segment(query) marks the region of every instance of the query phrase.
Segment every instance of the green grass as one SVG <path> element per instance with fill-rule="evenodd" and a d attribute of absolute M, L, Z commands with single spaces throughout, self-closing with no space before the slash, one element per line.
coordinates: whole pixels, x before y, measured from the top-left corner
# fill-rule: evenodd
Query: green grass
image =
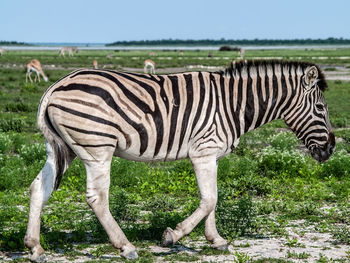
<path fill-rule="evenodd" d="M 349 244 L 350 204 L 350 131 L 350 82 L 328 81 L 329 88 L 325 93 L 332 124 L 336 127 L 335 134 L 339 142 L 335 153 L 327 163 L 319 164 L 303 151 L 300 143 L 291 132 L 281 131 L 286 127 L 283 121 L 276 121 L 243 136 L 235 152 L 219 161 L 218 183 L 219 191 L 219 200 L 217 212 L 217 224 L 220 233 L 232 242 L 238 237 L 267 237 L 282 236 L 288 238 L 285 246 L 293 248 L 301 245 L 298 240 L 289 237 L 286 228 L 291 221 L 303 219 L 309 225 L 315 226 L 318 231 L 329 232 L 339 244 Z M 149 51 L 80 51 L 75 58 L 57 57 L 57 52 L 47 51 L 10 51 L 0 58 L 0 248 L 0 252 L 26 251 L 22 241 L 24 236 L 29 208 L 29 186 L 45 162 L 44 138 L 36 126 L 36 112 L 41 96 L 47 87 L 76 67 L 90 67 L 92 59 L 98 59 L 100 65 L 105 64 L 107 68 L 130 67 L 142 67 L 143 58 L 149 57 Z M 191 163 L 187 160 L 165 163 L 142 163 L 113 158 L 110 195 L 110 209 L 126 234 L 140 249 L 139 254 L 147 262 L 154 262 L 158 256 L 170 261 L 194 261 L 215 253 L 208 249 L 189 255 L 185 253 L 165 255 L 156 255 L 149 252 L 148 245 L 159 245 L 162 232 L 168 226 L 172 227 L 192 213 L 199 204 L 198 198 L 199 194 Z M 86 180 L 82 162 L 75 159 L 64 176 L 59 190 L 54 192 L 43 212 L 41 238 L 43 247 L 51 252 L 60 249 L 67 258 L 79 257 L 79 251 L 91 245 L 95 246 L 91 253 L 93 262 L 106 260 L 100 255 L 113 252 L 105 232 L 85 202 Z M 208 51 L 185 51 L 182 58 L 176 51 L 156 51 L 154 59 L 163 67 L 183 66 L 188 64 L 227 65 L 232 58 L 237 57 L 237 53 L 213 51 L 214 59 L 207 58 Z M 324 50 L 247 50 L 247 57 L 282 57 L 286 59 L 301 57 L 309 61 L 318 61 L 314 57 L 327 56 L 339 64 L 346 63 L 336 58 L 340 56 L 350 56 L 350 49 Z M 46 70 L 50 83 L 26 84 L 24 66 L 33 56 L 41 60 L 43 65 L 56 65 L 56 69 Z M 236 254 L 237 262 L 291 262 L 284 259 L 262 259 L 253 261 L 244 254 Z M 190 235 L 190 240 L 199 240 L 203 235 L 204 226 L 202 222 Z M 287 257 L 294 259 L 306 259 L 308 254 L 297 254 L 290 252 Z M 22 68 L 5 68 L 13 63 Z M 320 256 L 319 262 L 325 262 L 325 256 Z M 111 58 L 105 57 L 111 53 L 115 56 Z M 115 252 L 115 260 L 119 260 Z"/>
<path fill-rule="evenodd" d="M 232 59 L 239 59 L 239 55 L 237 51 L 225 52 L 221 52 L 217 50 L 186 50 L 182 56 L 177 50 L 120 50 L 116 49 L 114 50 L 81 50 L 72 57 L 64 57 L 58 56 L 58 51 L 7 51 L 0 59 L 0 66 L 5 67 L 16 65 L 16 67 L 21 68 L 24 74 L 25 65 L 33 58 L 39 59 L 44 66 L 55 66 L 63 69 L 82 68 L 91 68 L 93 59 L 98 60 L 100 67 L 103 66 L 110 69 L 117 69 L 121 67 L 136 67 L 142 70 L 143 66 L 143 62 L 146 58 L 150 58 L 156 62 L 157 68 L 178 67 L 183 67 L 189 65 L 224 66 L 229 64 Z M 256 59 L 275 58 L 287 60 L 301 60 L 324 64 L 333 65 L 346 64 L 350 63 L 350 58 L 343 59 L 350 56 L 350 49 L 339 49 L 277 49 L 255 50 L 246 50 L 245 55 L 245 59 Z M 48 78 L 52 79 L 53 77 L 49 71 Z M 210 52 L 213 57 L 207 57 Z"/>

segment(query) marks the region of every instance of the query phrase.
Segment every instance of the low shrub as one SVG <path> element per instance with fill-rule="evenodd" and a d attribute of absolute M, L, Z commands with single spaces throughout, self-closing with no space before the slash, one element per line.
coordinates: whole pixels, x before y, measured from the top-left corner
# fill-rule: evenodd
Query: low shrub
<path fill-rule="evenodd" d="M 280 132 L 269 137 L 268 140 L 268 141 L 272 147 L 273 147 L 280 150 L 291 150 L 295 148 L 298 144 L 298 140 L 296 136 L 291 132 Z"/>
<path fill-rule="evenodd" d="M 3 133 L 0 133 L 0 155 L 1 153 L 4 154 L 9 153 L 12 147 L 12 142 L 10 138 L 7 134 Z"/>
<path fill-rule="evenodd" d="M 28 145 L 21 145 L 23 146 L 19 149 L 19 153 L 20 155 L 24 160 L 27 166 L 35 162 L 46 159 L 46 151 L 45 146 L 44 144 L 34 143 L 36 144 Z"/>
<path fill-rule="evenodd" d="M 294 176 L 299 175 L 299 170 L 305 170 L 305 167 L 309 164 L 307 164 L 305 156 L 300 152 L 295 150 L 288 151 L 284 150 L 280 150 L 270 146 L 262 150 L 258 163 L 260 171 L 264 174 L 269 177 L 282 176 L 280 175 L 287 176 Z"/>
<path fill-rule="evenodd" d="M 330 116 L 330 120 L 333 127 L 338 127 L 342 128 L 343 127 L 347 127 L 348 123 L 348 120 L 346 116 L 342 114 L 334 114 Z"/>
<path fill-rule="evenodd" d="M 256 210 L 252 201 L 252 197 L 249 195 L 245 195 L 241 197 L 238 201 L 234 202 L 222 199 L 223 195 L 219 195 L 219 199 L 216 211 L 217 223 L 219 231 L 224 237 L 228 238 L 233 239 L 239 236 L 256 233 L 258 229 L 256 218 L 257 215 Z"/>
<path fill-rule="evenodd" d="M 21 88 L 21 92 L 26 93 L 34 93 L 38 92 L 38 87 L 34 84 L 31 83 L 28 83 L 24 84 Z"/>
<path fill-rule="evenodd" d="M 322 175 L 326 177 L 329 176 L 334 176 L 338 178 L 342 178 L 342 177 L 350 175 L 350 168 L 349 170 L 350 164 L 350 157 L 345 150 L 339 150 L 341 151 L 336 151 L 327 162 L 321 164 L 322 166 L 322 172 L 321 170 Z"/>
<path fill-rule="evenodd" d="M 26 229 L 25 226 L 21 226 L 19 230 L 11 229 L 12 230 L 3 231 L 0 235 L 0 241 L 1 239 L 0 246 L 0 251 L 19 251 L 17 250 L 23 251 L 25 248 L 23 240 L 25 233 Z"/>
<path fill-rule="evenodd" d="M 16 156 L 11 158 L 7 155 L 3 154 L 0 154 L 0 191 L 8 190 L 12 189 L 17 190 L 22 187 L 27 187 L 32 179 L 28 175 L 27 177 L 24 161 L 20 158 Z"/>
<path fill-rule="evenodd" d="M 12 117 L 14 118 L 4 119 L 0 120 L 0 130 L 4 132 L 13 131 L 18 132 L 22 132 L 23 130 L 27 125 L 26 121 L 20 118 Z"/>
<path fill-rule="evenodd" d="M 36 107 L 32 107 L 34 106 L 27 103 L 25 103 L 21 100 L 17 102 L 8 102 L 5 106 L 5 111 L 10 112 L 28 112 L 35 111 L 36 109 Z"/>

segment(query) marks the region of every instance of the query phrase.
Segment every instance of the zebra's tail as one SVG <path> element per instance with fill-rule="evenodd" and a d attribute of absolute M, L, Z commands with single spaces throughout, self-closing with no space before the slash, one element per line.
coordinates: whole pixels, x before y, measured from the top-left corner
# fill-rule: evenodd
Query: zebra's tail
<path fill-rule="evenodd" d="M 46 92 L 41 99 L 38 109 L 37 122 L 39 129 L 42 131 L 47 142 L 51 146 L 52 152 L 50 154 L 47 147 L 47 158 L 50 158 L 54 160 L 54 165 L 56 174 L 55 179 L 54 189 L 57 190 L 63 175 L 70 163 L 73 159 L 75 155 L 74 153 L 66 143 L 60 136 L 52 124 L 48 115 L 48 111 L 47 110 L 50 96 L 55 85 L 52 85 Z M 53 155 L 53 157 L 49 156 L 51 154 Z"/>

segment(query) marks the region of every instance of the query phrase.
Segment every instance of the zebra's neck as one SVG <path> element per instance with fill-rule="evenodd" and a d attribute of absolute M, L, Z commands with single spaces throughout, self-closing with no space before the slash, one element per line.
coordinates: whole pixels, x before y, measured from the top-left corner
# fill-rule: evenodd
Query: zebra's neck
<path fill-rule="evenodd" d="M 235 137 L 238 138 L 245 133 L 261 126 L 274 120 L 283 118 L 284 119 L 290 115 L 294 105 L 300 102 L 301 96 L 301 78 L 303 74 L 303 70 L 301 66 L 285 63 L 283 64 L 274 62 L 270 64 L 246 65 L 224 71 L 221 77 L 220 83 L 226 83 L 229 95 L 230 107 L 232 114 L 232 124 L 235 125 Z"/>

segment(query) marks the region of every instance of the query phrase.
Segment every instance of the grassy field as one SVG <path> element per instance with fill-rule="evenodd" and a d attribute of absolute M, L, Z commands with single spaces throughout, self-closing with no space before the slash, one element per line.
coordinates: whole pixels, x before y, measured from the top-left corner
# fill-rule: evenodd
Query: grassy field
<path fill-rule="evenodd" d="M 225 66 L 229 64 L 231 60 L 239 58 L 238 51 L 197 50 L 185 51 L 181 54 L 180 50 L 120 50 L 116 49 L 114 50 L 81 50 L 73 57 L 58 57 L 58 51 L 11 51 L 6 53 L 0 60 L 0 67 L 20 67 L 25 65 L 33 58 L 39 59 L 43 65 L 49 66 L 54 65 L 61 68 L 68 68 L 91 67 L 94 59 L 98 60 L 99 64 L 111 69 L 119 69 L 125 67 L 138 68 L 143 69 L 143 62 L 146 58 L 150 58 L 156 62 L 158 68 L 185 67 L 191 65 L 220 66 Z M 295 49 L 297 50 L 288 49 L 274 50 L 267 49 L 265 50 L 245 50 L 245 59 L 259 59 L 272 58 L 290 60 L 304 60 L 317 63 L 332 65 L 345 65 L 350 64 L 350 49 Z"/>
<path fill-rule="evenodd" d="M 328 162 L 319 164 L 308 155 L 302 145 L 281 121 L 273 122 L 243 136 L 236 152 L 219 161 L 219 199 L 217 211 L 217 224 L 219 232 L 231 242 L 230 253 L 210 250 L 209 245 L 203 241 L 204 225 L 200 225 L 187 237 L 171 250 L 160 252 L 150 248 L 159 246 L 162 233 L 166 227 L 173 227 L 193 212 L 199 202 L 199 194 L 191 165 L 188 160 L 165 163 L 140 163 L 113 158 L 110 197 L 111 211 L 128 237 L 137 247 L 141 262 L 215 261 L 220 256 L 235 262 L 292 262 L 300 260 L 322 262 L 350 262 L 350 248 L 337 259 L 331 259 L 330 251 L 350 244 L 350 86 L 350 82 L 328 81 L 329 88 L 325 93 L 337 141 L 337 147 L 333 156 Z M 36 127 L 36 111 L 40 98 L 48 86 L 75 68 L 90 67 L 93 59 L 98 59 L 99 65 L 115 69 L 127 67 L 143 68 L 142 61 L 149 56 L 150 51 L 117 51 L 80 51 L 74 58 L 58 57 L 58 52 L 44 51 L 9 51 L 0 58 L 0 260 L 14 258 L 18 261 L 27 261 L 23 241 L 29 209 L 29 186 L 45 162 L 44 138 Z M 59 255 L 59 260 L 72 261 L 84 257 L 90 262 L 122 261 L 109 243 L 106 234 L 85 202 L 85 173 L 81 161 L 75 160 L 64 176 L 60 188 L 52 195 L 42 215 L 41 243 L 50 255 Z M 302 50 L 246 50 L 247 58 L 267 57 L 316 62 L 329 67 L 340 65 L 347 67 L 350 62 L 350 49 L 324 50 Z M 232 58 L 238 58 L 237 53 L 212 51 L 213 57 L 207 58 L 209 51 L 184 51 L 183 56 L 176 51 L 154 51 L 153 58 L 159 67 L 180 67 L 194 65 L 227 66 Z M 254 257 L 250 252 L 254 247 L 254 241 L 274 239 L 284 240 L 280 248 L 283 257 Z M 31 58 L 38 58 L 42 63 L 50 81 L 37 84 L 26 84 L 24 66 Z M 328 235 L 332 241 L 320 249 L 320 254 L 315 258 L 302 241 L 311 227 L 315 232 Z M 315 247 L 319 237 L 313 239 Z M 191 253 L 181 251 L 188 249 Z M 112 53 L 111 59 L 106 57 Z"/>

